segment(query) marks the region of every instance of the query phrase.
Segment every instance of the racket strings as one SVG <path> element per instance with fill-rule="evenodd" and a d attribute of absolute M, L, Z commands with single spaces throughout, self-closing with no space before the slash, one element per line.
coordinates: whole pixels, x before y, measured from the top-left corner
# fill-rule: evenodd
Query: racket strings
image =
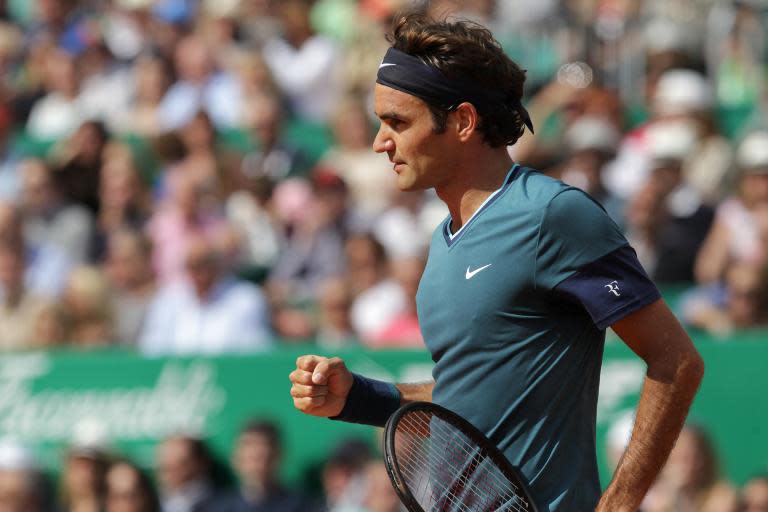
<path fill-rule="evenodd" d="M 417 411 L 402 418 L 397 427 L 397 440 L 395 448 L 405 484 L 426 512 L 486 512 L 495 511 L 526 512 L 532 510 L 519 486 L 509 480 L 488 455 L 455 427 L 428 412 Z"/>
<path fill-rule="evenodd" d="M 523 511 L 528 510 L 524 503 L 520 501 L 520 497 L 509 491 L 500 491 L 486 484 L 472 485 L 466 477 L 455 480 L 451 489 L 446 490 L 434 485 L 430 480 L 426 486 L 422 481 L 425 475 L 423 471 L 419 474 L 415 474 L 411 471 L 406 470 L 405 473 L 413 480 L 418 477 L 419 481 L 416 486 L 416 494 L 419 494 L 422 502 L 428 501 L 427 509 L 443 511 L 448 510 L 484 511 L 495 510 Z M 447 503 L 453 506 L 446 507 Z M 469 472 L 473 469 L 470 465 Z"/>
<path fill-rule="evenodd" d="M 465 460 L 474 456 L 471 452 L 475 452 L 475 458 L 478 454 L 478 449 L 474 444 L 452 427 L 448 426 L 454 438 L 449 441 L 446 436 L 435 432 L 434 427 L 429 435 L 442 440 L 444 446 L 450 446 L 455 449 L 461 450 Z M 499 487 L 504 488 L 511 485 L 512 489 L 510 496 L 518 496 L 522 493 L 514 483 L 510 481 L 493 465 L 495 472 L 488 472 L 486 475 L 495 480 Z M 466 482 L 467 478 L 464 472 L 457 477 L 455 475 L 455 467 L 442 465 L 439 471 L 445 476 L 444 481 L 455 479 Z M 411 438 L 411 445 L 417 440 L 425 441 L 421 436 Z M 475 469 L 471 466 L 477 466 L 476 459 L 473 458 L 469 470 Z M 428 466 L 429 462 L 422 459 L 419 461 Z M 422 432 L 423 423 L 419 422 L 419 427 Z M 460 440 L 463 442 L 456 445 L 455 440 Z M 485 490 L 493 490 L 487 486 Z M 414 455 L 418 450 L 413 450 Z"/>

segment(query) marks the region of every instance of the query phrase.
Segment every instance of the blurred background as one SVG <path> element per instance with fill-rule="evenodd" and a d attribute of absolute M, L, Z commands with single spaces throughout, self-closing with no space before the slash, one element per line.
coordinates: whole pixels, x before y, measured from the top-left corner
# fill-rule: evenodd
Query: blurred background
<path fill-rule="evenodd" d="M 709 369 L 684 433 L 642 509 L 647 512 L 768 512 L 768 237 L 767 2 L 758 0 L 5 0 L 0 2 L 0 374 L 0 512 L 150 512 L 265 511 L 394 512 L 400 509 L 380 459 L 380 431 L 303 416 L 293 410 L 287 377 L 298 354 L 309 352 L 344 355 L 353 370 L 384 379 L 428 379 L 431 365 L 418 329 L 414 299 L 432 230 L 448 212 L 432 192 L 397 193 L 389 159 L 370 150 L 376 127 L 370 96 L 392 15 L 404 8 L 472 19 L 490 27 L 508 54 L 527 70 L 525 103 L 537 129 L 509 149 L 514 159 L 590 192 L 624 230 L 646 268 L 701 350 Z M 609 332 L 601 384 L 597 437 L 604 485 L 628 437 L 645 367 Z"/>

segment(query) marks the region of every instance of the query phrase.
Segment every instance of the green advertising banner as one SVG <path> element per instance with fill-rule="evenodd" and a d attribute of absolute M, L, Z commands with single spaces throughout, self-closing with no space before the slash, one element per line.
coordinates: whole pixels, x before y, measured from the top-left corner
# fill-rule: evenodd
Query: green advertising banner
<path fill-rule="evenodd" d="M 319 467 L 336 443 L 353 435 L 374 444 L 379 441 L 377 429 L 306 416 L 293 410 L 288 376 L 300 351 L 286 350 L 268 354 L 210 358 L 146 359 L 124 352 L 88 353 L 32 353 L 7 356 L 0 360 L 0 437 L 14 439 L 33 447 L 40 461 L 51 471 L 56 471 L 71 440 L 84 437 L 105 439 L 113 450 L 136 459 L 142 466 L 153 467 L 156 441 L 172 434 L 181 432 L 203 435 L 218 455 L 227 460 L 239 427 L 250 418 L 269 418 L 278 422 L 284 430 L 286 445 L 284 476 L 291 482 L 304 484 L 307 472 Z M 768 343 L 755 337 L 721 343 L 705 340 L 699 344 L 707 366 L 705 379 L 691 414 L 693 420 L 705 425 L 714 438 L 726 474 L 739 484 L 756 471 L 768 469 L 768 397 Z M 607 431 L 631 415 L 642 387 L 645 365 L 621 343 L 610 339 L 606 346 L 598 411 L 598 452 L 604 483 L 611 477 L 604 450 Z M 424 351 L 367 351 L 360 349 L 339 352 L 353 371 L 386 380 L 415 381 L 430 379 L 431 361 Z"/>

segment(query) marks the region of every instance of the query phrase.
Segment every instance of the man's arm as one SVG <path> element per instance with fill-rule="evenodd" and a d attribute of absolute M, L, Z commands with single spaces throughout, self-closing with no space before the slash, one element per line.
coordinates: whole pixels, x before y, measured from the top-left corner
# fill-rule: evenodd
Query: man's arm
<path fill-rule="evenodd" d="M 432 402 L 432 393 L 434 386 L 434 381 L 419 383 L 411 383 L 405 384 L 401 383 L 396 385 L 401 394 L 401 404 L 404 405 L 411 402 L 419 401 Z"/>
<path fill-rule="evenodd" d="M 647 363 L 647 372 L 636 415 L 635 424 L 630 442 L 616 469 L 613 479 L 603 495 L 596 509 L 599 512 L 635 512 L 664 464 L 680 432 L 704 372 L 704 364 L 691 340 L 665 303 L 661 299 L 617 321 L 612 328 L 633 351 Z"/>

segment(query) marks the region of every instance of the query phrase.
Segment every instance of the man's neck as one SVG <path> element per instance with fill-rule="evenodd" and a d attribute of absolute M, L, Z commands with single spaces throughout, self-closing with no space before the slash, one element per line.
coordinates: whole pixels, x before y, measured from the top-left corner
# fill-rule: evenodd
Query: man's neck
<path fill-rule="evenodd" d="M 468 159 L 458 167 L 459 171 L 451 182 L 443 186 L 436 187 L 437 194 L 448 207 L 452 222 L 450 227 L 452 232 L 457 232 L 472 216 L 490 195 L 501 187 L 508 172 L 514 163 L 505 148 L 498 148 L 483 153 L 481 159 Z"/>

